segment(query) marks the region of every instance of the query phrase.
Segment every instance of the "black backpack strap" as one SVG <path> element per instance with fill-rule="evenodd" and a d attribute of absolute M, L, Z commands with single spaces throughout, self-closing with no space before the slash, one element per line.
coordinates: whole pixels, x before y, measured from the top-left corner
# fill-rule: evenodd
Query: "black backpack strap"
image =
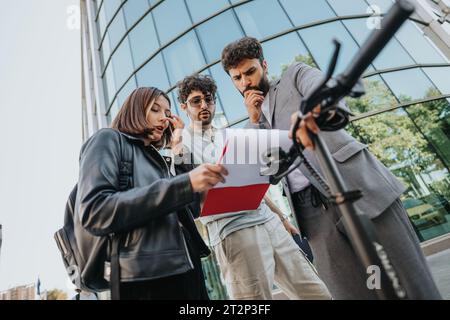
<path fill-rule="evenodd" d="M 117 235 L 112 235 L 110 240 L 111 242 L 111 269 L 110 280 L 111 300 L 120 300 L 120 272 L 119 253 L 119 249 L 121 237 Z"/>
<path fill-rule="evenodd" d="M 133 150 L 131 145 L 122 134 L 119 133 L 121 158 L 119 166 L 119 187 L 121 191 L 127 190 L 133 187 Z M 113 234 L 110 236 L 111 250 L 111 263 L 110 267 L 111 269 L 110 280 L 111 300 L 120 300 L 120 273 L 119 252 L 122 236 Z"/>
<path fill-rule="evenodd" d="M 120 140 L 120 144 L 121 160 L 119 166 L 119 187 L 121 191 L 127 190 L 132 188 L 133 181 L 132 183 L 133 175 L 133 151 L 132 146 L 122 134 L 118 133 Z"/>

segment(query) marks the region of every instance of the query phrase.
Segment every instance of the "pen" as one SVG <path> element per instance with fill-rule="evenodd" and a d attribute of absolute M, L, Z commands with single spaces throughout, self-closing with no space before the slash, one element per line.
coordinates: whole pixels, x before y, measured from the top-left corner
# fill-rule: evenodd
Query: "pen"
<path fill-rule="evenodd" d="M 227 139 L 225 143 L 225 145 L 222 151 L 222 153 L 218 160 L 216 164 L 221 164 L 222 161 L 227 150 L 229 140 Z"/>

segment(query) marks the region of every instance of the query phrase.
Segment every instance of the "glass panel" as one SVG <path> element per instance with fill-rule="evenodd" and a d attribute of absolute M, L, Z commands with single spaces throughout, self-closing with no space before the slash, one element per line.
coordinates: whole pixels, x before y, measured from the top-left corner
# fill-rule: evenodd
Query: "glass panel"
<path fill-rule="evenodd" d="M 246 35 L 260 39 L 277 33 L 283 31 L 292 27 L 282 9 L 276 1 L 255 0 L 244 5 L 237 7 L 235 10 L 241 24 L 245 31 Z M 270 17 L 270 24 L 267 20 L 261 17 Z"/>
<path fill-rule="evenodd" d="M 358 51 L 358 46 L 340 22 L 333 22 L 298 31 L 306 44 L 312 53 L 321 70 L 327 70 L 334 48 L 332 41 L 336 37 L 342 44 L 341 51 L 336 68 L 336 73 L 341 72 L 351 61 L 354 55 Z"/>
<path fill-rule="evenodd" d="M 163 61 L 161 54 L 158 54 L 143 67 L 136 75 L 139 88 L 140 87 L 148 87 L 153 86 L 165 91 L 169 86 L 169 84 L 164 66 Z"/>
<path fill-rule="evenodd" d="M 420 99 L 426 97 L 435 96 L 435 87 L 423 73 L 420 69 L 410 69 L 412 70 L 407 70 L 388 73 L 383 74 L 382 76 L 391 89 L 398 99 L 404 102 L 409 101 L 416 99 Z"/>
<path fill-rule="evenodd" d="M 367 11 L 369 7 L 367 3 L 363 0 L 327 0 L 329 4 L 335 10 L 338 15 L 347 15 L 364 14 L 368 13 Z M 371 13 L 373 11 L 369 9 Z"/>
<path fill-rule="evenodd" d="M 411 106 L 406 109 L 411 118 L 415 123 L 417 127 L 423 134 L 439 156 L 441 160 L 445 165 L 447 169 L 450 167 L 450 103 L 445 99 L 441 99 Z"/>
<path fill-rule="evenodd" d="M 312 1 L 308 0 L 280 0 L 281 3 L 292 20 L 295 25 L 297 26 L 313 22 L 330 18 L 336 16 L 329 6 L 325 0 L 316 0 Z"/>
<path fill-rule="evenodd" d="M 98 19 L 98 24 L 99 28 L 100 38 L 102 38 L 104 33 L 106 29 L 107 21 L 106 22 L 105 6 L 103 5 L 99 12 Z"/>
<path fill-rule="evenodd" d="M 229 6 L 228 1 L 224 0 L 205 1 L 203 0 L 187 0 L 187 4 L 194 23 L 196 23 L 202 20 L 219 11 L 223 8 Z"/>
<path fill-rule="evenodd" d="M 243 103 L 243 97 L 234 86 L 228 74 L 222 68 L 221 64 L 216 64 L 210 68 L 211 74 L 217 84 L 218 90 L 222 104 L 222 106 L 229 122 L 232 122 L 242 117 L 247 116 L 247 112 L 245 107 Z"/>
<path fill-rule="evenodd" d="M 374 60 L 373 64 L 378 70 L 382 69 L 414 64 L 414 61 L 395 38 L 391 40 L 381 52 L 378 57 Z M 352 34 L 360 46 L 365 41 L 370 34 L 372 30 L 368 29 L 366 23 L 366 19 L 358 19 L 356 20 L 348 20 L 343 22 L 348 29 Z"/>
<path fill-rule="evenodd" d="M 379 76 L 374 76 L 372 77 L 366 78 L 363 80 L 366 94 L 361 97 L 357 99 L 353 98 L 346 98 L 345 100 L 348 106 L 352 112 L 356 115 L 361 114 L 372 111 L 396 106 L 398 104 L 397 101 L 388 88 Z"/>
<path fill-rule="evenodd" d="M 423 71 L 428 75 L 439 90 L 444 94 L 450 94 L 450 83 L 449 79 L 450 71 L 450 67 L 440 67 L 438 68 L 422 68 Z"/>
<path fill-rule="evenodd" d="M 405 48 L 416 61 L 418 63 L 434 63 L 447 62 L 438 52 L 433 46 L 428 39 L 418 27 L 408 20 L 400 29 L 397 33 L 396 37 Z"/>
<path fill-rule="evenodd" d="M 116 87 L 119 88 L 124 84 L 127 79 L 132 73 L 134 70 L 128 38 L 125 38 L 124 40 L 113 55 L 112 62 L 114 69 L 116 83 Z"/>
<path fill-rule="evenodd" d="M 269 41 L 262 44 L 264 56 L 268 64 L 269 75 L 269 79 L 273 80 L 280 77 L 281 74 L 292 62 L 297 61 L 307 62 L 309 64 L 314 64 L 314 63 L 296 32 L 292 32 L 284 36 Z M 279 49 L 283 47 L 283 51 Z"/>
<path fill-rule="evenodd" d="M 134 76 L 133 76 L 122 89 L 119 93 L 117 97 L 117 102 L 119 106 L 122 106 L 126 99 L 132 92 L 137 87 L 136 84 L 136 80 Z"/>
<path fill-rule="evenodd" d="M 212 62 L 218 59 L 220 59 L 223 48 L 229 43 L 242 37 L 243 35 L 239 26 L 238 25 L 236 20 L 231 11 L 228 11 L 201 25 L 197 28 L 200 40 L 202 44 L 208 63 Z M 225 28 L 227 32 L 222 32 Z M 216 35 L 220 34 L 220 36 Z"/>
<path fill-rule="evenodd" d="M 121 0 L 106 0 L 105 2 L 104 0 L 102 7 L 102 11 L 103 9 L 105 10 L 105 14 L 106 22 L 108 23 L 113 17 L 119 7 L 121 3 Z"/>
<path fill-rule="evenodd" d="M 121 106 L 120 107 L 118 103 L 116 98 L 113 103 L 111 107 L 110 111 L 107 116 L 107 120 L 109 124 L 111 124 L 113 120 L 116 116 L 119 111 Z"/>
<path fill-rule="evenodd" d="M 148 0 L 131 0 L 129 1 L 128 1 L 124 4 L 123 9 L 128 29 L 144 14 L 149 7 L 149 5 Z"/>
<path fill-rule="evenodd" d="M 351 20 L 347 20 L 343 21 L 344 24 L 348 29 L 358 44 L 359 45 L 361 46 L 370 34 L 372 30 L 368 29 L 366 23 L 366 19 L 353 19 Z"/>
<path fill-rule="evenodd" d="M 428 139 L 419 131 L 417 126 L 403 109 L 385 113 L 353 123 L 355 130 L 354 134 L 368 144 L 370 149 L 408 188 L 401 198 L 411 221 L 419 237 L 423 241 L 450 232 L 450 208 L 449 204 L 450 196 L 450 178 L 449 171 L 433 148 Z"/>
<path fill-rule="evenodd" d="M 112 65 L 113 64 L 109 64 L 106 70 L 105 75 L 104 81 L 105 81 L 106 90 L 108 98 L 107 99 L 107 105 L 109 106 L 116 93 L 116 89 L 114 71 Z"/>
<path fill-rule="evenodd" d="M 129 34 L 133 57 L 136 67 L 140 66 L 145 60 L 149 58 L 151 54 L 155 52 L 159 47 L 151 12 L 143 19 L 139 23 Z"/>
<path fill-rule="evenodd" d="M 154 10 L 154 14 L 156 25 L 160 39 L 161 43 L 163 44 L 171 40 L 179 34 L 187 29 L 191 24 L 185 4 L 183 0 L 167 0 L 158 5 Z"/>
<path fill-rule="evenodd" d="M 105 66 L 109 59 L 111 54 L 111 49 L 110 44 L 109 35 L 110 34 L 106 33 L 105 37 L 102 43 L 101 51 L 103 60 L 103 66 Z"/>
<path fill-rule="evenodd" d="M 96 9 L 98 10 L 100 7 L 102 0 L 95 0 Z"/>
<path fill-rule="evenodd" d="M 110 38 L 110 45 L 113 51 L 125 33 L 126 31 L 125 22 L 122 11 L 121 13 L 120 11 L 116 16 L 111 24 L 108 29 L 108 33 Z"/>
<path fill-rule="evenodd" d="M 170 84 L 173 85 L 184 77 L 193 73 L 201 68 L 205 63 L 197 38 L 194 32 L 192 31 L 187 34 L 172 44 L 163 51 L 167 65 L 168 72 L 169 76 Z"/>
<path fill-rule="evenodd" d="M 383 13 L 386 12 L 392 7 L 393 3 L 391 0 L 366 0 L 368 3 L 374 6 L 377 6 Z"/>

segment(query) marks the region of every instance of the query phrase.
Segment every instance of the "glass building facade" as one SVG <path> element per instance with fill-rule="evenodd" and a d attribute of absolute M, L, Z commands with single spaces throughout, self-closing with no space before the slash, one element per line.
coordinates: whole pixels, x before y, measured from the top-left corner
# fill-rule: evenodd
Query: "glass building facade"
<path fill-rule="evenodd" d="M 225 45 L 244 36 L 253 36 L 262 42 L 271 80 L 278 78 L 289 63 L 301 61 L 325 70 L 333 50 L 332 39 L 337 37 L 343 45 L 337 67 L 337 73 L 345 68 L 379 19 L 376 14 L 386 12 L 393 2 L 389 0 L 210 0 L 83 0 L 82 5 L 83 85 L 85 137 L 110 123 L 131 91 L 140 86 L 156 86 L 166 91 L 172 101 L 173 110 L 187 121 L 185 114 L 180 111 L 176 98 L 176 83 L 188 74 L 199 73 L 212 76 L 218 84 L 217 112 L 214 121 L 216 127 L 242 127 L 247 120 L 241 97 L 220 65 L 220 54 Z M 366 71 L 364 77 L 367 94 L 361 98 L 346 100 L 354 115 L 347 129 L 357 138 L 368 145 L 371 151 L 408 187 L 402 198 L 412 224 L 422 242 L 450 234 L 450 49 L 442 38 L 429 28 L 430 23 L 417 14 L 408 20 L 394 38 Z M 212 261 L 207 276 L 214 297 L 226 297 L 223 287 L 210 284 L 221 282 Z M 277 197 L 279 205 L 287 210 L 285 202 Z M 444 22 L 441 29 L 449 31 L 449 22 Z"/>

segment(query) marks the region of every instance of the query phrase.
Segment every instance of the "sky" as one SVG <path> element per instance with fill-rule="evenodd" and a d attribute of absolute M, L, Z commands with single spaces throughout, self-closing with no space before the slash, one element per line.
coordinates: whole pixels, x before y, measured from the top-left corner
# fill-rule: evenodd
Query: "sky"
<path fill-rule="evenodd" d="M 0 196 L 0 222 L 3 226 L 3 240 L 0 256 L 0 291 L 19 285 L 35 283 L 40 276 L 41 290 L 57 288 L 67 291 L 69 287 L 64 267 L 53 237 L 54 232 L 62 226 L 67 198 L 78 177 L 78 156 L 82 140 L 81 129 L 81 57 L 79 19 L 77 15 L 78 0 L 0 0 Z"/>

